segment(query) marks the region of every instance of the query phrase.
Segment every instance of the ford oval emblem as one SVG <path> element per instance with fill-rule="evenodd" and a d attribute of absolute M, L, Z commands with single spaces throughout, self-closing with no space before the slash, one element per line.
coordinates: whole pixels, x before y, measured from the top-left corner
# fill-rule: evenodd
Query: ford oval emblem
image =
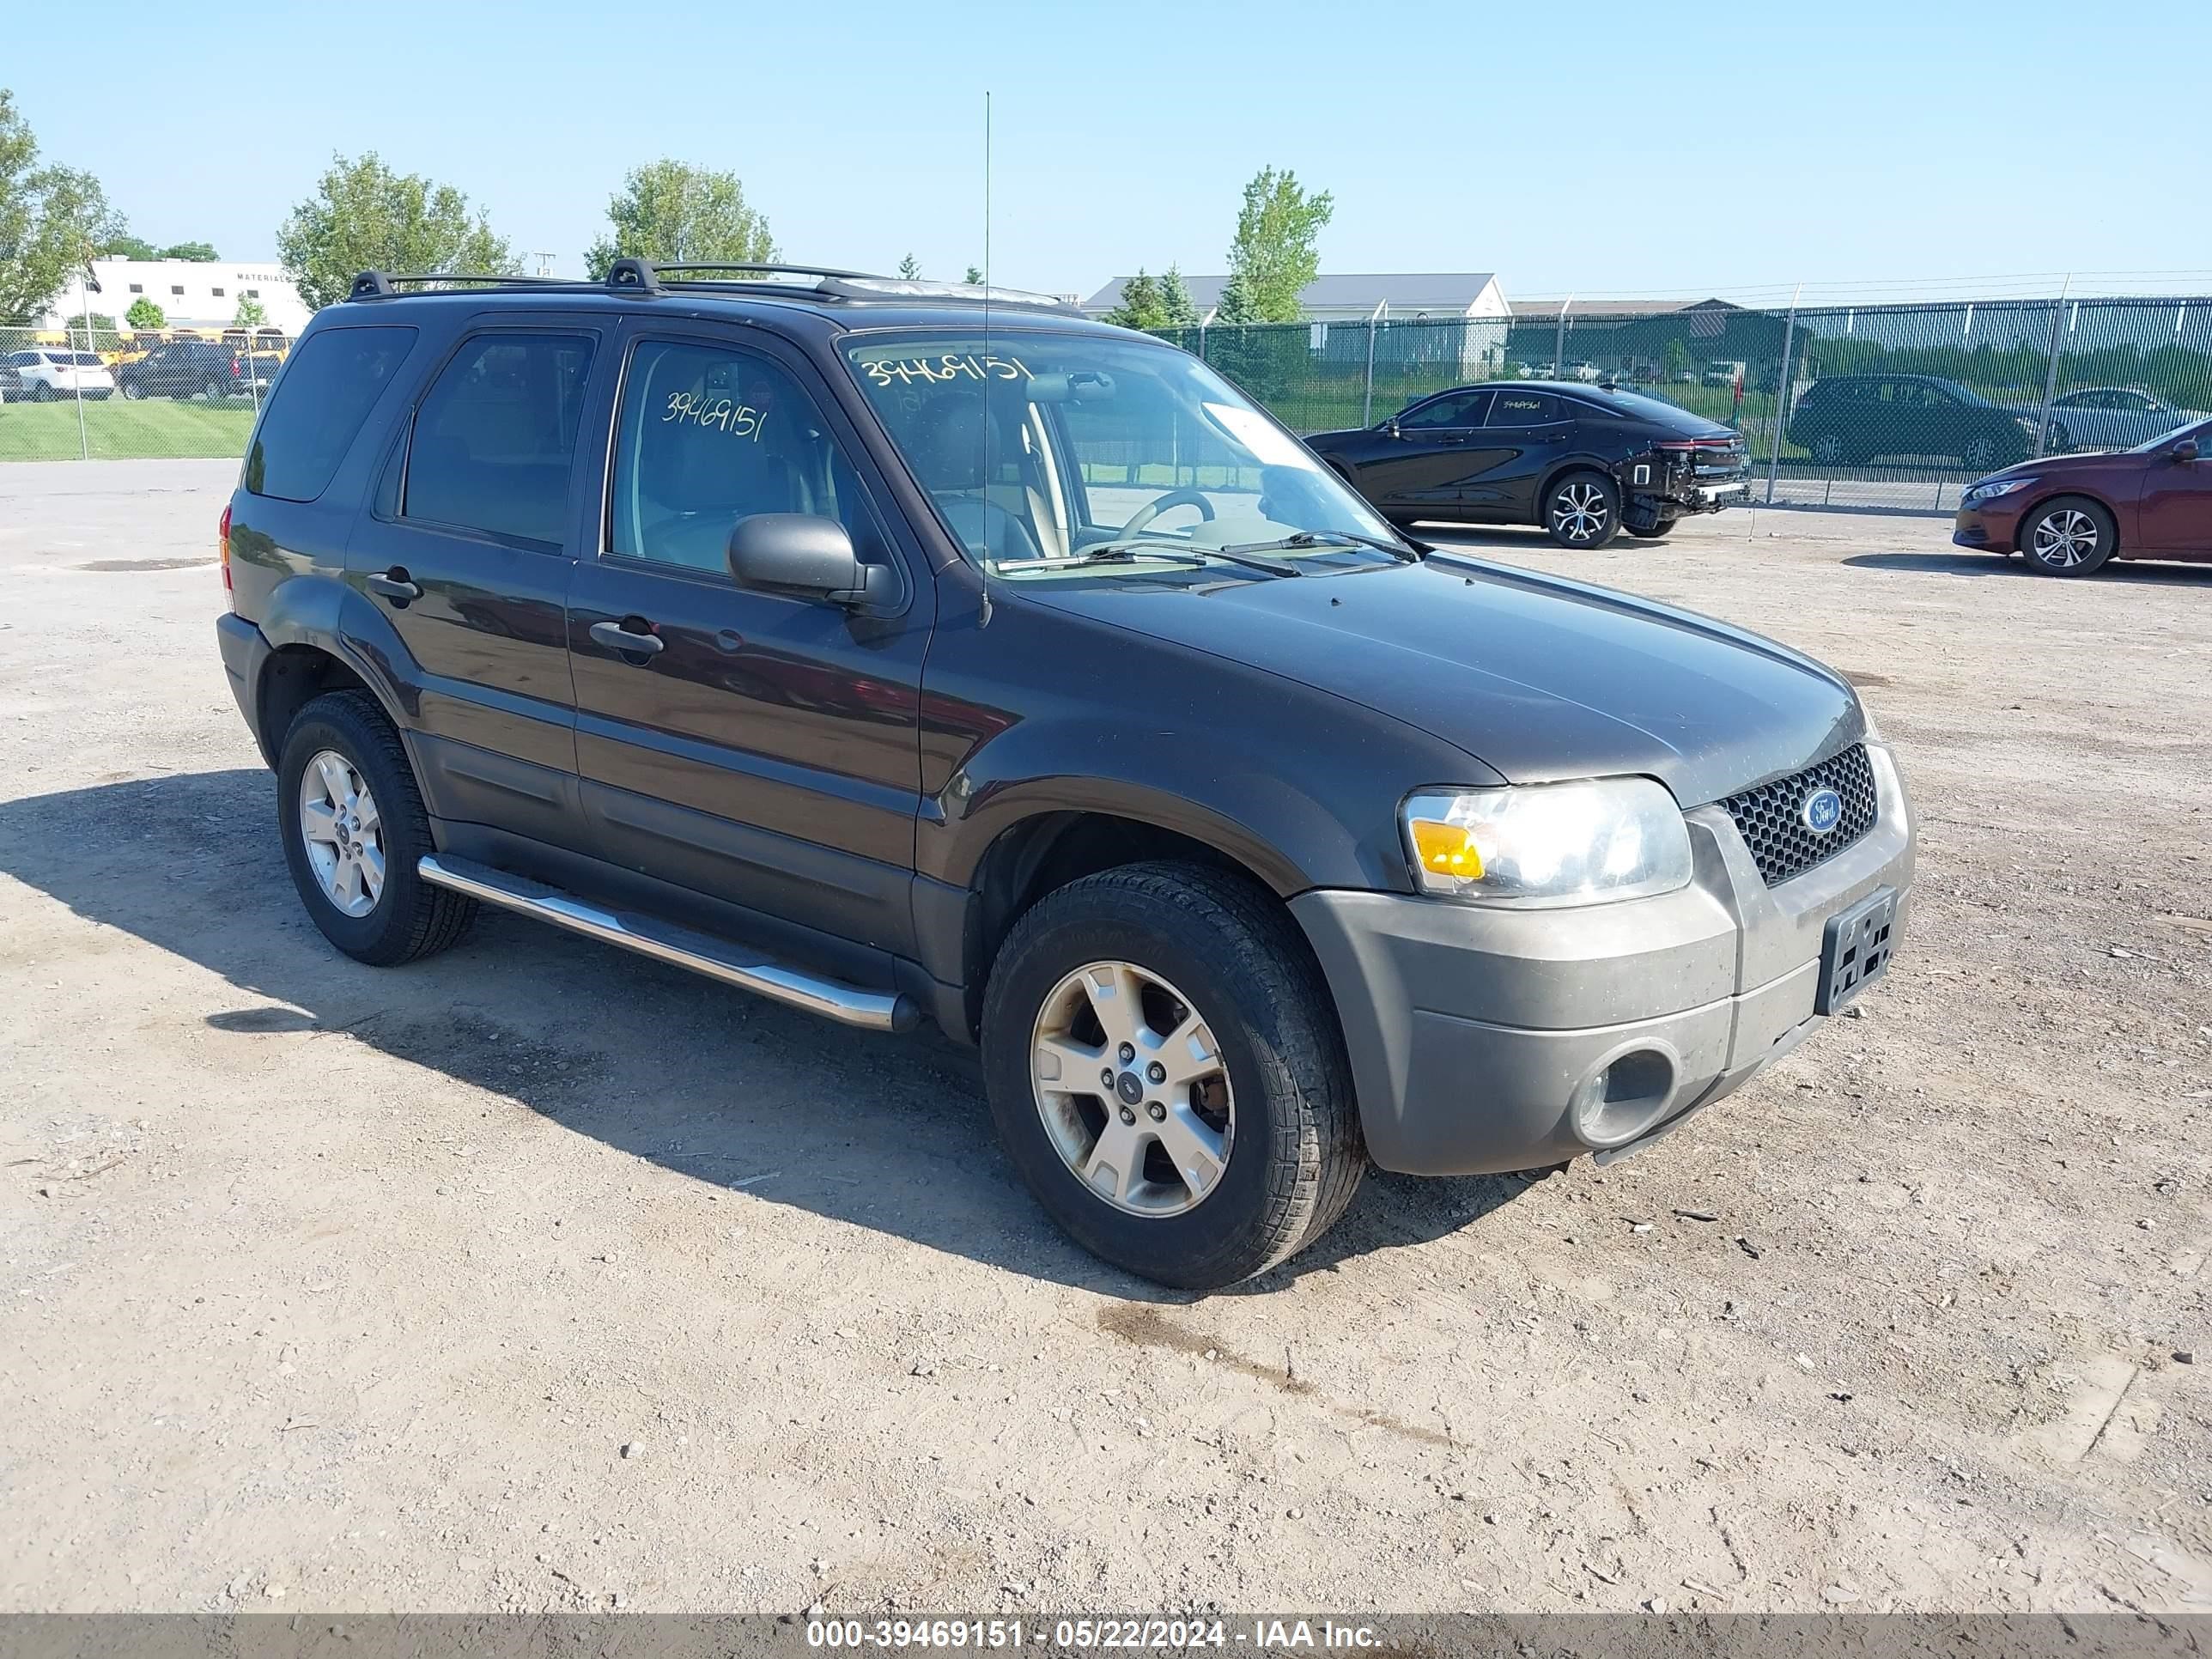
<path fill-rule="evenodd" d="M 1823 787 L 1809 793 L 1802 802 L 1799 816 L 1804 826 L 1815 836 L 1825 836 L 1833 831 L 1840 822 L 1843 811 L 1843 800 L 1836 790 Z"/>

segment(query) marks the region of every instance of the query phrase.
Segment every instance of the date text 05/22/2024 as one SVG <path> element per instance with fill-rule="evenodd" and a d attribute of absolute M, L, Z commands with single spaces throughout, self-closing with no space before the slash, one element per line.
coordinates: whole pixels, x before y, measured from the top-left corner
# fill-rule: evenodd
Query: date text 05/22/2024
<path fill-rule="evenodd" d="M 810 1619 L 805 1628 L 807 1646 L 821 1650 L 1016 1650 L 1031 1645 L 1057 1651 L 1156 1650 L 1240 1648 L 1255 1654 L 1365 1650 L 1378 1646 L 1381 1639 L 1370 1626 L 1323 1619 L 1265 1618 L 1242 1623 L 1226 1620 L 1145 1618 L 1060 1619 L 1048 1622 L 1001 1618 L 894 1620 L 823 1619 Z"/>

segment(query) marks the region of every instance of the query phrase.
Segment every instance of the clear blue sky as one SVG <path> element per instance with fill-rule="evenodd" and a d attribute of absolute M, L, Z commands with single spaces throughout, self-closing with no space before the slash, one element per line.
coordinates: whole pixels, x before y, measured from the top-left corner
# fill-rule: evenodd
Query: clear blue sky
<path fill-rule="evenodd" d="M 994 94 L 994 277 L 1017 286 L 1085 292 L 1135 264 L 1218 272 L 1243 180 L 1269 162 L 1335 196 L 1324 270 L 1497 270 L 1510 295 L 1656 295 L 1908 279 L 1940 294 L 1943 279 L 2066 270 L 2195 272 L 2212 289 L 2206 65 L 2212 61 L 2212 10 L 2203 6 L 1863 0 L 1846 5 L 1512 4 L 1101 3 L 569 3 L 173 4 L 21 7 L 0 33 L 0 70 L 50 158 L 94 170 L 137 233 L 155 241 L 210 240 L 228 257 L 263 256 L 332 152 L 366 151 L 463 187 L 519 251 L 547 250 L 574 272 L 625 168 L 664 155 L 738 172 L 787 255 L 884 270 L 911 249 L 929 275 L 953 276 L 982 256 L 982 92 Z"/>

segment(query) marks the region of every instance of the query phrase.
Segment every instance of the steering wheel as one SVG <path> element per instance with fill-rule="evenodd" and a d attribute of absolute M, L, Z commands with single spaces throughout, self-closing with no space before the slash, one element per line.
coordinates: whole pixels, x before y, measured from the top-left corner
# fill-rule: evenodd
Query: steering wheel
<path fill-rule="evenodd" d="M 1162 514 L 1179 506 L 1191 506 L 1198 508 L 1202 521 L 1212 521 L 1216 516 L 1214 507 L 1206 495 L 1194 488 L 1178 488 L 1164 493 L 1139 509 L 1118 533 L 1124 538 L 1134 537 Z"/>

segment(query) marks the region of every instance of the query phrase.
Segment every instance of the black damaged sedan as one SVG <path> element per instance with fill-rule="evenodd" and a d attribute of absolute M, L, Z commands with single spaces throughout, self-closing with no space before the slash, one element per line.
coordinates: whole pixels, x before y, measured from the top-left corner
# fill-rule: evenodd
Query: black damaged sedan
<path fill-rule="evenodd" d="M 1621 531 L 1644 538 L 1665 536 L 1683 516 L 1718 510 L 1748 498 L 1748 460 L 1741 434 L 1653 397 L 1612 386 L 1540 382 L 1506 382 L 1456 388 L 1417 401 L 1373 427 L 1313 434 L 1305 442 L 1387 517 L 1401 526 L 1418 521 L 1540 525 L 1563 545 L 1581 550 L 1602 546 Z"/>

